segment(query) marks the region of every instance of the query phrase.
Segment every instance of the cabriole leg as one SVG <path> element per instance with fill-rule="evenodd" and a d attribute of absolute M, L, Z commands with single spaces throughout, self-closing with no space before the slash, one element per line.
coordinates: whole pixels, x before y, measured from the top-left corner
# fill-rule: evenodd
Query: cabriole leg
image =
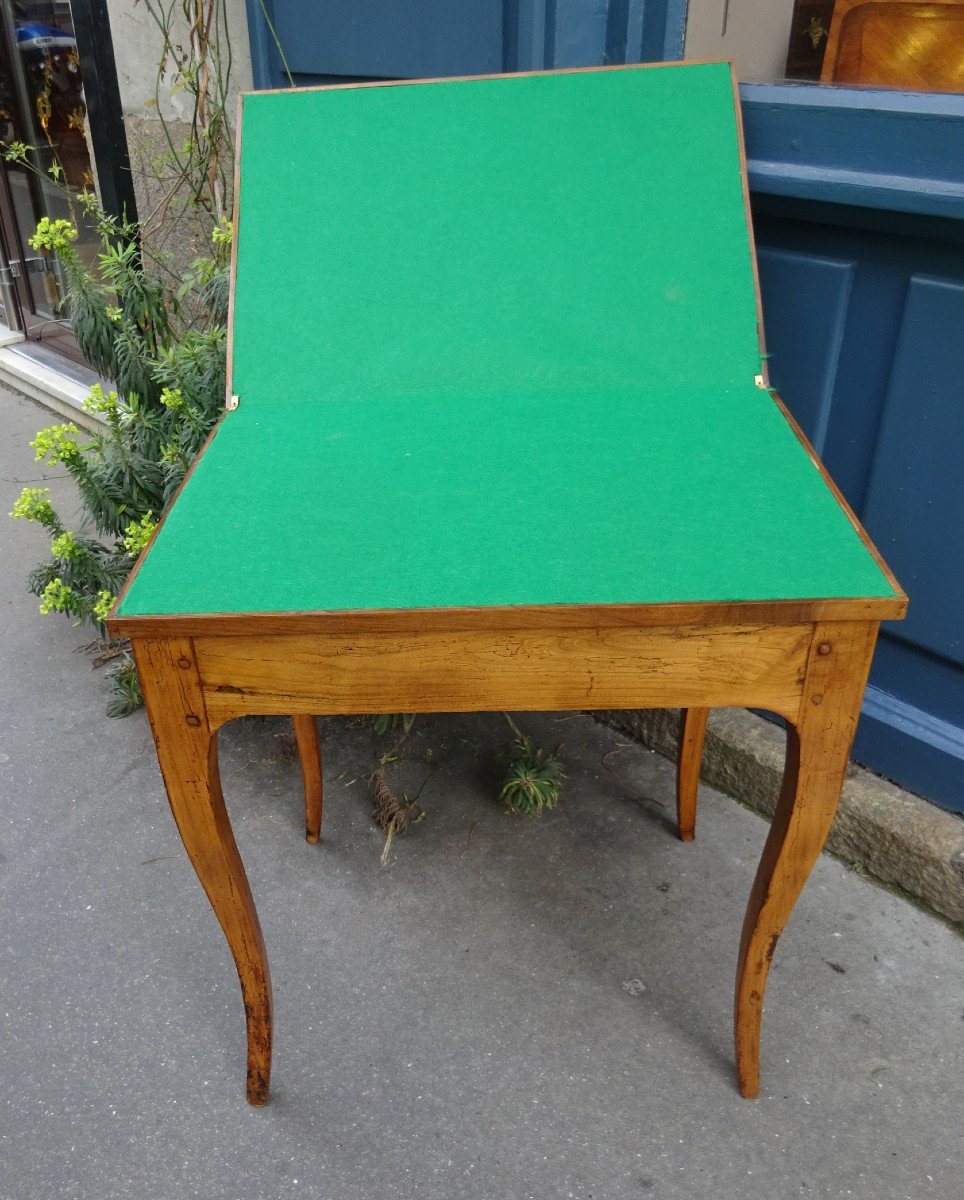
<path fill-rule="evenodd" d="M 229 823 L 219 780 L 216 733 L 209 726 L 199 674 L 191 638 L 134 639 L 133 648 L 170 806 L 189 857 L 226 936 L 240 978 L 247 1025 L 247 1100 L 254 1105 L 264 1104 L 268 1096 L 271 1061 L 272 1007 L 270 976 L 261 929 L 242 862 Z"/>
<path fill-rule="evenodd" d="M 316 719 L 311 715 L 294 715 L 292 719 L 297 744 L 304 787 L 306 828 L 306 841 L 313 844 L 319 841 L 323 809 L 322 761 Z"/>
<path fill-rule="evenodd" d="M 704 740 L 710 710 L 706 708 L 688 708 L 681 711 L 677 776 L 677 801 L 678 833 L 681 840 L 685 842 L 694 840 L 695 833 L 698 788 Z"/>
<path fill-rule="evenodd" d="M 809 654 L 799 713 L 794 727 L 788 727 L 786 763 L 783 785 L 751 893 L 743 927 L 737 973 L 735 1003 L 735 1046 L 740 1092 L 749 1099 L 759 1094 L 760 1025 L 766 980 L 778 938 L 826 840 L 840 796 L 875 641 L 878 622 L 817 624 Z"/>

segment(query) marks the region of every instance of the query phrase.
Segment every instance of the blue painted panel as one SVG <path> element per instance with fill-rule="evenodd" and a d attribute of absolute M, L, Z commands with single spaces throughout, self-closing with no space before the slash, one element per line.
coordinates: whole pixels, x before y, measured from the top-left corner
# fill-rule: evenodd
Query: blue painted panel
<path fill-rule="evenodd" d="M 246 0 L 255 86 L 282 87 L 289 81 L 276 43 L 280 42 L 293 82 L 300 84 L 340 79 L 437 76 L 674 59 L 682 56 L 686 0 L 521 0 L 355 0 Z"/>
<path fill-rule="evenodd" d="M 546 5 L 547 15 L 547 51 L 545 66 L 558 68 L 598 65 L 603 56 L 607 30 L 607 8 L 605 3 L 587 4 L 585 0 L 548 0 Z"/>
<path fill-rule="evenodd" d="M 245 0 L 250 50 L 251 54 L 253 83 L 256 89 L 285 86 L 286 81 L 269 23 L 273 18 L 273 0 Z"/>
<path fill-rule="evenodd" d="M 849 223 L 845 225 L 836 207 L 754 198 L 757 245 L 761 255 L 774 251 L 855 263 L 843 343 L 840 348 L 834 395 L 823 458 L 855 510 L 862 512 L 873 467 L 877 431 L 882 415 L 904 312 L 908 281 L 915 272 L 964 279 L 964 247 L 937 236 L 945 226 L 931 219 L 890 214 L 886 233 L 864 227 L 876 215 L 869 210 L 848 209 Z M 792 306 L 786 296 L 780 322 L 783 333 L 764 315 L 769 341 L 777 335 L 790 343 L 811 318 L 803 301 Z M 787 396 L 792 408 L 801 398 Z M 782 216 L 785 204 L 791 215 Z"/>
<path fill-rule="evenodd" d="M 603 63 L 608 64 L 619 64 L 633 61 L 635 52 L 640 52 L 640 62 L 644 35 L 645 14 L 647 6 L 643 0 L 609 0 Z"/>
<path fill-rule="evenodd" d="M 824 455 L 840 354 L 855 269 L 854 262 L 762 247 L 758 256 L 770 380 L 791 409 L 819 454 Z"/>
<path fill-rule="evenodd" d="M 925 712 L 939 721 L 956 725 L 964 738 L 964 674 L 958 666 L 942 655 L 933 655 L 898 635 L 902 623 L 890 622 L 882 626 L 870 682 L 884 692 L 897 698 L 900 703 Z M 964 797 L 958 784 L 955 802 L 959 808 L 964 804 Z"/>
<path fill-rule="evenodd" d="M 377 77 L 408 77 L 491 73 L 503 70 L 502 4 L 497 0 L 368 0 L 327 0 L 320 4 L 307 4 L 300 0 L 274 0 L 274 25 L 292 73 L 306 75 L 322 72 L 331 75 Z"/>
<path fill-rule="evenodd" d="M 964 729 L 961 724 L 942 720 L 872 685 L 867 691 L 853 751 L 855 760 L 927 797 L 955 811 L 964 811 Z"/>
<path fill-rule="evenodd" d="M 790 84 L 782 85 L 745 85 L 741 86 L 750 184 L 755 192 L 926 214 L 964 218 L 964 95 L 906 94 L 882 91 Z"/>
<path fill-rule="evenodd" d="M 683 58 L 687 0 L 649 0 L 645 5 L 645 16 L 642 40 L 638 57 L 626 61 L 669 61 Z"/>
<path fill-rule="evenodd" d="M 603 62 L 609 64 L 674 60 L 682 58 L 686 15 L 686 0 L 609 0 L 606 23 L 606 34 Z"/>
<path fill-rule="evenodd" d="M 546 0 L 503 0 L 503 19 L 505 31 L 505 51 L 504 70 L 509 71 L 525 71 L 543 69 L 546 64 L 547 37 L 546 32 Z"/>
<path fill-rule="evenodd" d="M 871 675 L 871 688 L 853 751 L 858 761 L 949 808 L 964 811 L 964 680 L 960 650 L 964 613 L 961 565 L 964 560 L 964 498 L 961 494 L 964 403 L 964 249 L 946 238 L 943 224 L 921 225 L 922 218 L 894 217 L 886 234 L 867 228 L 867 210 L 850 210 L 846 225 L 837 209 L 794 203 L 791 216 L 779 216 L 779 201 L 769 200 L 755 222 L 761 265 L 764 319 L 775 379 L 793 413 L 822 438 L 821 456 L 911 595 L 908 620 L 884 624 Z M 845 301 L 840 283 L 849 276 Z"/>
<path fill-rule="evenodd" d="M 892 622 L 889 630 L 884 625 L 874 661 L 871 682 L 854 743 L 853 756 L 859 762 L 944 807 L 964 814 L 964 672 L 946 660 L 929 654 L 888 634 L 898 627 Z"/>
<path fill-rule="evenodd" d="M 912 601 L 906 620 L 894 629 L 894 635 L 964 667 L 964 283 L 915 275 L 910 280 L 864 512 L 867 528 L 880 539 L 880 546 Z"/>

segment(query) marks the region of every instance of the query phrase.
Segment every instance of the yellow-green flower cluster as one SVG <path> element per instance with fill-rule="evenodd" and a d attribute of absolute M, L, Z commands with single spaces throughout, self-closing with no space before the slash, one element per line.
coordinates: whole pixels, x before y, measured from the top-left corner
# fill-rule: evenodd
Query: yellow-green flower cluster
<path fill-rule="evenodd" d="M 172 411 L 181 411 L 187 406 L 181 389 L 165 387 L 162 391 L 159 399 L 161 404 Z"/>
<path fill-rule="evenodd" d="M 160 454 L 160 460 L 163 464 L 171 466 L 177 466 L 181 461 L 182 455 L 177 443 L 172 442 L 161 445 Z"/>
<path fill-rule="evenodd" d="M 106 590 L 99 591 L 97 600 L 92 607 L 92 614 L 96 620 L 102 623 L 106 620 L 117 597 Z"/>
<path fill-rule="evenodd" d="M 80 450 L 72 435 L 79 434 L 79 430 L 73 422 L 69 422 L 39 431 L 34 440 L 30 442 L 30 446 L 35 449 L 35 460 L 40 462 L 46 459 L 49 465 L 60 463 L 68 464 L 80 457 Z"/>
<path fill-rule="evenodd" d="M 31 521 L 37 521 L 42 524 L 50 524 L 56 522 L 56 515 L 50 501 L 46 498 L 50 493 L 50 488 L 36 488 L 24 487 L 20 495 L 14 504 L 9 516 L 15 519 L 25 519 Z"/>
<path fill-rule="evenodd" d="M 157 522 L 152 519 L 152 512 L 149 511 L 140 521 L 131 522 L 127 527 L 123 541 L 125 548 L 132 557 L 137 556 L 143 550 L 157 526 Z"/>
<path fill-rule="evenodd" d="M 2 157 L 9 162 L 17 162 L 26 163 L 28 152 L 34 148 L 21 141 L 13 140 L 7 143 Z"/>
<path fill-rule="evenodd" d="M 212 231 L 211 240 L 214 247 L 219 250 L 224 250 L 230 247 L 233 240 L 233 221 L 223 216 Z"/>
<path fill-rule="evenodd" d="M 79 557 L 83 549 L 72 531 L 67 530 L 55 537 L 51 544 L 51 552 L 54 557 L 63 560 L 73 560 Z"/>
<path fill-rule="evenodd" d="M 78 237 L 78 230 L 71 222 L 63 218 L 59 218 L 52 221 L 46 216 L 39 221 L 35 234 L 28 239 L 30 246 L 36 250 L 61 252 L 70 249 L 70 243 Z"/>
<path fill-rule="evenodd" d="M 39 610 L 42 615 L 48 615 L 53 612 L 63 612 L 68 611 L 74 595 L 73 589 L 64 583 L 60 577 L 56 577 L 47 583 L 42 594 Z"/>
<path fill-rule="evenodd" d="M 116 415 L 118 404 L 118 396 L 116 391 L 112 390 L 106 394 L 99 383 L 94 383 L 83 403 L 83 410 L 89 414 L 95 415 L 99 414 L 111 418 Z"/>

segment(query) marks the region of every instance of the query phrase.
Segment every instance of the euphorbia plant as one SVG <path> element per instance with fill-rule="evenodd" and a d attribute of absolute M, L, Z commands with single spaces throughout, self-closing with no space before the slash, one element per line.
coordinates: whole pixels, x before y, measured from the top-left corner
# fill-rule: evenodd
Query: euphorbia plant
<path fill-rule="evenodd" d="M 105 214 L 91 194 L 83 192 L 78 201 L 100 234 L 101 248 L 94 269 L 88 267 L 76 252 L 77 227 L 67 220 L 43 218 L 30 242 L 35 250 L 58 258 L 66 283 L 71 327 L 86 358 L 113 386 L 93 385 L 83 407 L 96 420 L 96 432 L 84 434 L 73 421 L 58 423 L 41 430 L 31 443 L 38 463 L 67 470 L 81 495 L 79 529 L 72 530 L 51 503 L 48 489 L 26 488 L 9 515 L 38 523 L 50 536 L 50 555 L 31 572 L 27 586 L 40 598 L 42 614 L 63 613 L 91 625 L 101 637 L 108 611 L 162 511 L 196 454 L 223 405 L 226 353 L 224 282 L 231 237 L 230 223 L 217 224 L 210 255 L 195 260 L 185 278 L 169 281 L 162 272 L 146 268 L 138 248 L 138 227 Z M 130 656 L 121 651 L 110 712 L 119 716 L 140 702 Z"/>

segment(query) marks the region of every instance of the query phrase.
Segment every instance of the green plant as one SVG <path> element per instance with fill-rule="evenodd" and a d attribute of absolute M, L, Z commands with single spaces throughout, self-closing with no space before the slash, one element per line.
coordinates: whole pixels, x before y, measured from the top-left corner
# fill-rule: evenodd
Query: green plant
<path fill-rule="evenodd" d="M 43 217 L 29 243 L 36 251 L 59 262 L 65 284 L 70 326 L 86 359 L 113 387 L 93 386 L 84 407 L 104 428 L 88 436 L 70 421 L 42 429 L 31 443 L 38 462 L 63 468 L 75 483 L 81 498 L 81 530 L 69 529 L 50 501 L 50 489 L 25 487 L 9 515 L 35 523 L 50 536 L 50 555 L 31 572 L 26 585 L 39 599 L 42 614 L 60 613 L 92 626 L 103 640 L 106 619 L 120 589 L 222 408 L 225 387 L 228 273 L 233 230 L 229 217 L 233 134 L 228 117 L 231 59 L 225 0 L 144 0 L 144 7 L 160 35 L 162 48 L 153 100 L 165 149 L 150 164 L 162 185 L 159 202 L 140 224 L 106 213 L 90 190 L 73 194 L 63 184 L 65 173 L 52 141 L 41 156 L 35 147 L 12 141 L 1 148 L 5 157 L 42 177 L 45 189 L 58 186 L 72 219 Z M 509 773 L 499 795 L 508 809 L 534 817 L 556 805 L 563 774 L 557 758 L 534 747 L 507 716 L 516 737 L 509 749 Z M 385 862 L 394 836 L 424 818 L 419 798 L 428 780 L 445 762 L 434 760 L 416 793 L 398 798 L 388 785 L 384 769 L 404 756 L 399 749 L 413 729 L 413 714 L 383 714 L 370 718 L 376 734 L 399 736 L 375 773 L 375 818 L 386 833 Z M 125 716 L 143 703 L 136 668 L 126 644 L 104 648 L 100 641 L 95 666 L 114 660 L 107 713 L 113 717 Z M 194 257 L 186 271 L 176 272 L 164 241 L 185 213 L 210 237 L 210 252 Z M 164 111 L 164 91 L 185 93 L 192 99 L 187 136 L 182 138 Z M 92 268 L 76 250 L 79 220 L 95 231 L 101 247 Z M 263 15 L 284 63 L 284 53 L 262 2 Z"/>
<path fill-rule="evenodd" d="M 128 656 L 124 660 L 111 674 L 111 690 L 106 711 L 107 716 L 114 718 L 124 717 L 135 711 L 144 704 L 135 662 Z"/>
<path fill-rule="evenodd" d="M 531 738 L 523 734 L 509 716 L 505 714 L 514 736 L 506 751 L 510 763 L 500 794 L 500 799 L 508 811 L 531 817 L 542 815 L 543 811 L 554 809 L 558 801 L 561 785 L 565 777 L 558 756 L 558 747 L 550 754 L 535 746 Z"/>
<path fill-rule="evenodd" d="M 413 732 L 416 720 L 415 714 L 382 714 L 364 719 L 380 737 L 390 733 L 394 736 L 387 749 L 380 754 L 377 768 L 370 778 L 373 788 L 373 820 L 387 834 L 381 860 L 383 866 L 387 865 L 393 839 L 425 819 L 427 813 L 420 802 L 423 791 L 432 777 L 462 752 L 476 753 L 473 739 L 462 738 L 438 750 L 416 748 L 419 732 Z M 508 714 L 503 713 L 513 733 L 512 741 L 501 752 L 507 763 L 507 771 L 498 797 L 508 811 L 533 818 L 555 808 L 565 776 L 558 756 L 559 746 L 550 754 L 535 746 L 531 738 L 523 733 Z M 410 762 L 421 762 L 428 768 L 414 794 L 403 790 L 401 795 L 390 786 L 388 775 L 390 769 Z"/>
<path fill-rule="evenodd" d="M 415 714 L 393 713 L 389 714 L 376 714 L 369 717 L 373 731 L 380 737 L 389 732 L 401 731 L 403 737 L 409 733 L 415 721 Z"/>
<path fill-rule="evenodd" d="M 84 409 L 103 424 L 99 431 L 85 436 L 73 422 L 58 423 L 39 431 L 31 444 L 38 462 L 67 471 L 79 490 L 82 516 L 80 531 L 71 531 L 49 500 L 49 489 L 25 488 L 10 515 L 36 523 L 50 534 L 50 555 L 29 574 L 27 587 L 40 598 L 42 614 L 61 613 L 93 626 L 103 638 L 105 620 L 122 585 L 223 405 L 226 362 L 226 335 L 223 306 L 209 303 L 214 282 L 225 278 L 230 245 L 230 223 L 219 222 L 208 258 L 196 261 L 188 278 L 175 286 L 145 264 L 139 252 L 137 226 L 106 214 L 91 194 L 83 192 L 77 201 L 99 232 L 100 249 L 94 269 L 87 266 L 75 250 L 76 227 L 67 220 L 43 218 L 30 241 L 35 250 L 58 258 L 67 287 L 71 327 L 86 358 L 115 388 L 92 387 Z M 112 672 L 111 715 L 123 715 L 137 707 L 140 694 L 129 655 Z"/>

